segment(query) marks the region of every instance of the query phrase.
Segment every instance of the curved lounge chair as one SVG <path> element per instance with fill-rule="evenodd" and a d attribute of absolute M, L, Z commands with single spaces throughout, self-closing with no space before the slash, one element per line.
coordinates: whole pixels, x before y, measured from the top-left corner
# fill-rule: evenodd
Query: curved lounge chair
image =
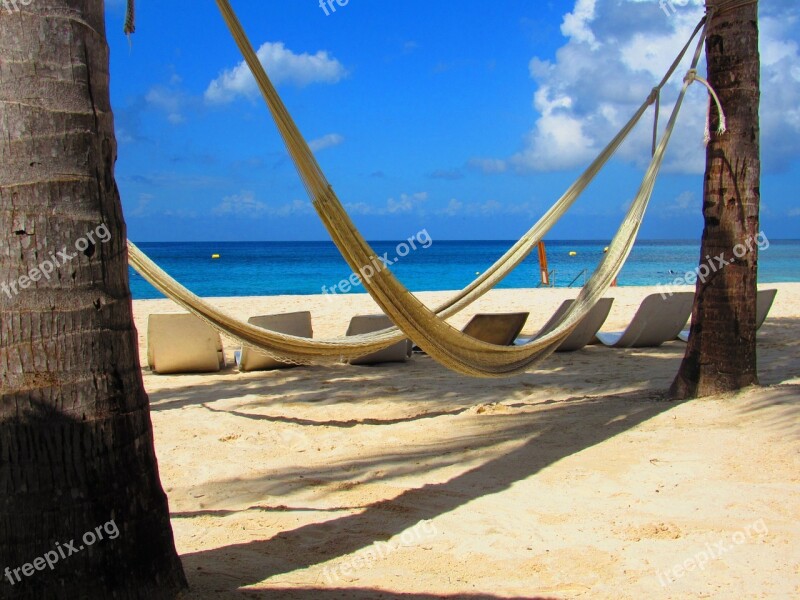
<path fill-rule="evenodd" d="M 313 338 L 311 315 L 309 311 L 298 312 L 258 316 L 251 317 L 247 322 L 260 327 L 277 332 L 300 337 Z M 282 361 L 260 352 L 246 345 L 241 349 L 241 353 L 237 360 L 241 372 L 278 369 L 296 366 L 294 363 Z"/>
<path fill-rule="evenodd" d="M 591 343 L 607 318 L 613 303 L 613 298 L 602 298 L 597 303 L 587 314 L 570 334 L 560 345 L 556 350 L 557 352 L 576 351 Z M 564 301 L 554 314 L 535 336 L 518 338 L 514 344 L 521 345 L 538 338 L 553 330 L 561 317 L 570 307 L 575 300 L 570 299 Z"/>
<path fill-rule="evenodd" d="M 406 362 L 411 355 L 412 343 L 406 339 L 384 349 L 361 357 L 350 359 L 348 364 L 355 365 L 371 365 L 390 362 Z M 357 315 L 352 318 L 346 333 L 347 336 L 359 335 L 387 328 L 393 325 L 390 319 L 384 314 L 376 315 Z"/>
<path fill-rule="evenodd" d="M 219 371 L 225 364 L 220 334 L 201 319 L 190 313 L 175 313 L 173 314 L 151 314 L 148 319 L 148 344 L 147 355 L 149 367 L 155 372 L 161 374 L 211 372 Z"/>
<path fill-rule="evenodd" d="M 523 328 L 529 316 L 528 311 L 518 313 L 481 313 L 474 315 L 466 325 L 462 328 L 462 332 L 476 339 L 495 345 L 508 346 L 516 343 L 517 337 Z M 425 352 L 417 346 L 413 346 L 414 351 L 425 355 Z"/>
<path fill-rule="evenodd" d="M 619 348 L 642 347 L 655 347 L 676 338 L 686 323 L 691 313 L 694 296 L 694 292 L 679 292 L 665 298 L 660 294 L 653 294 L 646 297 L 643 301 L 627 328 L 624 332 L 598 332 L 595 339 L 607 346 Z"/>
<path fill-rule="evenodd" d="M 528 311 L 519 313 L 483 313 L 474 315 L 462 330 L 462 332 L 484 342 L 502 346 L 513 345 L 529 316 Z"/>

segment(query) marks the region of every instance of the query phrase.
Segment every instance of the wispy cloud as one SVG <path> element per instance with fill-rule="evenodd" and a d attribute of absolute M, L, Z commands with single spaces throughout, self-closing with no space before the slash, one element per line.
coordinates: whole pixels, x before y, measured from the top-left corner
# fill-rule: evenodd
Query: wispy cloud
<path fill-rule="evenodd" d="M 161 85 L 157 85 L 150 88 L 148 92 L 145 94 L 144 99 L 147 105 L 165 114 L 167 119 L 171 124 L 176 125 L 183 123 L 186 119 L 183 113 L 185 106 L 190 102 L 185 93 L 174 87 L 169 87 Z M 175 85 L 181 81 L 178 79 Z"/>
<path fill-rule="evenodd" d="M 671 203 L 664 207 L 660 212 L 673 215 L 681 214 L 684 215 L 699 213 L 701 204 L 698 199 L 698 195 L 692 191 L 686 190 L 678 195 Z M 623 207 L 627 209 L 629 204 Z"/>
<path fill-rule="evenodd" d="M 463 178 L 464 176 L 463 172 L 459 169 L 440 169 L 432 172 L 428 174 L 428 178 L 451 181 L 459 180 Z"/>
<path fill-rule="evenodd" d="M 508 167 L 506 161 L 500 159 L 486 158 L 473 158 L 468 163 L 468 167 L 473 170 L 479 171 L 484 173 L 491 174 L 502 173 L 506 171 Z"/>
<path fill-rule="evenodd" d="M 312 152 L 318 152 L 324 149 L 340 145 L 344 142 L 344 138 L 341 134 L 331 133 L 310 141 L 308 143 Z"/>
<path fill-rule="evenodd" d="M 283 42 L 266 42 L 257 50 L 257 56 L 266 69 L 274 84 L 287 84 L 302 87 L 315 83 L 336 83 L 346 76 L 347 72 L 343 65 L 326 51 L 321 50 L 314 54 L 303 53 L 297 54 L 286 48 Z M 228 103 L 241 96 L 251 98 L 257 96 L 258 90 L 254 79 L 246 63 L 242 61 L 235 66 L 224 71 L 210 83 L 205 92 L 205 99 L 208 103 L 217 104 Z"/>
<path fill-rule="evenodd" d="M 228 183 L 225 178 L 212 175 L 199 175 L 191 173 L 175 172 L 160 172 L 146 175 L 137 174 L 121 177 L 126 182 L 130 182 L 152 188 L 162 188 L 166 189 L 175 188 L 179 189 L 194 188 L 206 189 L 214 187 L 219 187 Z"/>
<path fill-rule="evenodd" d="M 154 198 L 153 194 L 144 193 L 140 193 L 137 206 L 126 214 L 135 217 L 145 216 L 149 213 L 148 208 L 152 202 Z"/>
<path fill-rule="evenodd" d="M 281 205 L 272 205 L 258 200 L 254 192 L 246 190 L 236 194 L 224 197 L 220 203 L 211 210 L 214 215 L 253 218 L 261 218 L 266 216 L 277 217 L 287 217 L 298 215 L 310 214 L 312 209 L 308 201 L 297 200 Z"/>
<path fill-rule="evenodd" d="M 362 202 L 346 204 L 345 207 L 350 214 L 371 215 L 390 215 L 409 214 L 418 210 L 423 206 L 428 199 L 428 192 L 419 192 L 412 194 L 403 193 L 397 198 L 391 197 L 382 205 L 373 205 Z"/>
<path fill-rule="evenodd" d="M 434 211 L 435 214 L 451 217 L 467 216 L 472 217 L 488 217 L 506 215 L 520 215 L 528 217 L 537 216 L 539 211 L 538 207 L 531 203 L 502 203 L 496 200 L 491 199 L 484 202 L 463 202 L 453 198 L 444 207 Z"/>

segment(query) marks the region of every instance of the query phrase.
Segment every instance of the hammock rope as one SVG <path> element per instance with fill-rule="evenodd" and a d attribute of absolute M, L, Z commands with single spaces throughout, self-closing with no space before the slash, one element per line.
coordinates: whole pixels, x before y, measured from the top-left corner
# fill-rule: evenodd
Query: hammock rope
<path fill-rule="evenodd" d="M 465 374 L 488 377 L 505 375 L 522 370 L 549 355 L 580 321 L 602 295 L 622 267 L 633 246 L 687 88 L 695 79 L 686 77 L 664 135 L 658 146 L 638 192 L 602 263 L 555 329 L 541 338 L 521 347 L 501 347 L 481 342 L 456 330 L 443 320 L 468 305 L 495 285 L 527 256 L 538 241 L 573 203 L 630 132 L 650 105 L 658 101 L 659 92 L 674 73 L 698 32 L 703 29 L 691 67 L 696 69 L 705 39 L 707 20 L 703 19 L 663 79 L 633 117 L 584 173 L 528 233 L 524 236 L 484 274 L 433 313 L 394 278 L 390 271 L 382 271 L 363 283 L 372 297 L 403 333 L 394 328 L 342 340 L 308 340 L 267 331 L 234 319 L 215 309 L 172 280 L 131 244 L 131 264 L 168 296 L 221 330 L 268 353 L 301 361 L 368 353 L 402 339 L 404 333 L 445 366 Z M 351 222 L 264 71 L 227 0 L 216 1 L 262 92 L 318 214 L 348 263 L 356 271 L 373 260 L 375 254 Z"/>
<path fill-rule="evenodd" d="M 723 135 L 727 130 L 726 121 L 726 117 L 719 98 L 716 92 L 707 80 L 699 76 L 696 69 L 692 69 L 685 75 L 685 81 L 700 83 L 705 86 L 709 94 L 709 107 L 706 119 L 704 135 L 704 142 L 706 146 L 710 143 L 711 139 L 710 123 L 711 117 L 711 102 L 715 103 L 718 112 L 719 120 L 717 131 L 717 135 Z"/>
<path fill-rule="evenodd" d="M 135 32 L 135 0 L 127 0 L 125 19 L 124 23 L 123 32 L 125 35 L 129 36 Z"/>

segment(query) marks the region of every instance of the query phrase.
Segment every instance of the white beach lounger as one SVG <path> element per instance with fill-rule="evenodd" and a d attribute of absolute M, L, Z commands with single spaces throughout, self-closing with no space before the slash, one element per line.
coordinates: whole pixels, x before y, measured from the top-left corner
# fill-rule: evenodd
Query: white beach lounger
<path fill-rule="evenodd" d="M 259 327 L 273 331 L 299 337 L 313 338 L 311 315 L 309 311 L 298 312 L 250 317 L 248 322 Z M 245 372 L 286 368 L 296 366 L 294 363 L 283 361 L 267 355 L 245 344 L 237 358 L 237 363 L 241 372 Z"/>
<path fill-rule="evenodd" d="M 679 292 L 665 298 L 660 294 L 654 294 L 646 297 L 643 301 L 627 328 L 624 332 L 598 332 L 595 339 L 607 346 L 619 348 L 642 347 L 655 347 L 676 338 L 686 323 L 691 313 L 694 296 L 694 292 Z"/>
<path fill-rule="evenodd" d="M 613 303 L 613 298 L 601 298 L 570 334 L 560 345 L 556 350 L 557 352 L 576 351 L 591 343 L 607 318 Z M 554 329 L 556 324 L 561 317 L 571 306 L 574 300 L 570 299 L 563 302 L 555 313 L 534 337 L 520 337 L 515 341 L 515 345 L 522 345 L 542 336 Z"/>
<path fill-rule="evenodd" d="M 529 316 L 529 312 L 520 312 L 518 313 L 483 313 L 474 315 L 462 330 L 462 332 L 484 342 L 502 346 L 512 345 L 523 328 Z"/>
<path fill-rule="evenodd" d="M 215 372 L 225 366 L 224 357 L 220 335 L 209 325 L 195 315 L 187 313 L 178 313 L 174 314 L 151 314 L 148 319 L 148 346 L 147 355 L 149 367 L 158 374 L 182 373 Z"/>
<path fill-rule="evenodd" d="M 382 350 L 361 357 L 350 359 L 348 364 L 355 365 L 371 365 L 390 362 L 406 362 L 411 355 L 412 343 L 407 340 L 402 340 Z M 386 315 L 357 315 L 352 318 L 345 335 L 350 336 L 369 333 L 390 327 L 394 324 Z"/>
<path fill-rule="evenodd" d="M 516 343 L 517 337 L 523 328 L 529 316 L 528 312 L 518 313 L 481 313 L 474 315 L 468 323 L 462 328 L 462 332 L 474 338 L 494 345 L 507 346 Z M 414 351 L 424 354 L 425 352 L 415 345 Z"/>

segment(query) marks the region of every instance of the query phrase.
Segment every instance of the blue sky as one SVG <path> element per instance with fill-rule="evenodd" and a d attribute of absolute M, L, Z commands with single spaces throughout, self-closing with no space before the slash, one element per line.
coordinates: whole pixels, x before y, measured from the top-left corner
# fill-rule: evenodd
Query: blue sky
<path fill-rule="evenodd" d="M 425 227 L 434 239 L 516 239 L 555 201 L 639 105 L 671 61 L 702 13 L 697 0 L 674 0 L 662 7 L 654 0 L 475 1 L 446 2 L 351 0 L 326 16 L 316 0 L 276 0 L 265 2 L 234 0 L 233 5 L 289 109 L 343 203 L 368 240 L 404 239 Z M 263 103 L 218 12 L 214 1 L 138 2 L 137 31 L 130 43 L 121 32 L 125 0 L 107 0 L 113 103 L 119 149 L 116 174 L 131 239 L 137 241 L 327 240 Z M 761 7 L 762 101 L 762 227 L 771 239 L 800 237 L 797 191 L 800 173 L 800 8 L 791 0 L 774 0 Z M 640 237 L 648 239 L 699 239 L 707 96 L 701 86 L 692 86 Z M 638 185 L 649 156 L 650 114 L 613 161 L 549 237 L 553 239 L 608 239 L 613 235 Z M 665 91 L 662 112 L 666 117 L 684 70 Z"/>

